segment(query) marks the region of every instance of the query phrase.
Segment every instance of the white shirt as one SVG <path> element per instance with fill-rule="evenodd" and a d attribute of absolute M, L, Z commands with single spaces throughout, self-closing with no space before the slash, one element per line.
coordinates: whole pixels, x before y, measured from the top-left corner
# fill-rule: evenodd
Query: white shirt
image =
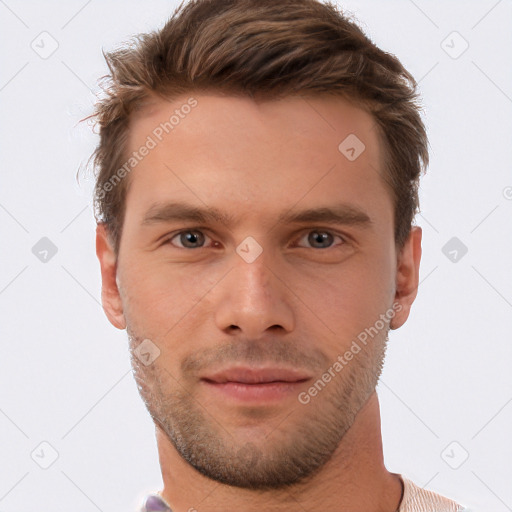
<path fill-rule="evenodd" d="M 418 486 L 413 482 L 401 474 L 400 476 L 404 484 L 404 493 L 399 507 L 398 512 L 462 512 L 460 511 L 470 512 L 470 510 L 450 499 Z"/>

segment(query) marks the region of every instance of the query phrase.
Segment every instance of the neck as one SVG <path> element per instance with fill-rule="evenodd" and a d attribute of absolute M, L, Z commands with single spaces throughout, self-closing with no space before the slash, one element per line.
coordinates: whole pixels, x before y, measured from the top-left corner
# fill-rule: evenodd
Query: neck
<path fill-rule="evenodd" d="M 160 494 L 169 504 L 174 512 L 186 512 L 198 510 L 202 512 L 219 512 L 227 510 L 237 510 L 245 512 L 258 512 L 263 509 L 269 512 L 283 512 L 292 509 L 303 509 L 312 512 L 329 510 L 343 512 L 397 512 L 402 491 L 402 485 L 399 475 L 388 472 L 384 465 L 383 458 L 379 402 L 375 391 L 359 412 L 352 426 L 345 435 L 331 458 L 312 478 L 281 490 L 257 491 L 233 487 L 208 479 L 183 460 L 162 430 L 157 426 L 157 441 L 164 487 Z"/>

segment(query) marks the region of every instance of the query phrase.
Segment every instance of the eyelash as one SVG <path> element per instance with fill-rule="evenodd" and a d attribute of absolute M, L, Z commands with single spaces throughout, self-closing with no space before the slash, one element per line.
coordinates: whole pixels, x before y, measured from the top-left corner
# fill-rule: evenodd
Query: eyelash
<path fill-rule="evenodd" d="M 174 233 L 165 238 L 163 245 L 170 245 L 177 249 L 199 251 L 203 249 L 207 249 L 208 247 L 189 248 L 176 246 L 171 243 L 172 240 L 178 236 L 184 233 L 195 232 L 200 232 L 207 237 L 202 228 L 190 228 L 188 229 L 182 230 Z M 328 233 L 332 235 L 341 239 L 342 243 L 340 244 L 324 248 L 306 247 L 300 247 L 303 248 L 307 248 L 316 249 L 324 251 L 338 247 L 347 243 L 346 237 L 328 229 L 322 228 L 310 228 L 309 230 L 305 231 L 303 235 L 299 239 L 299 240 L 303 238 L 303 236 L 315 231 L 321 233 Z"/>

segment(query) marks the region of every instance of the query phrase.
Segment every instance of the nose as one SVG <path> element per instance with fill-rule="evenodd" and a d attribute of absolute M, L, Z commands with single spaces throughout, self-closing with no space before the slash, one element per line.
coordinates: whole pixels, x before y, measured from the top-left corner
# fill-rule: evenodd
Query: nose
<path fill-rule="evenodd" d="M 295 323 L 292 305 L 293 295 L 290 290 L 290 286 L 280 274 L 278 267 L 270 262 L 264 251 L 255 261 L 248 263 L 236 254 L 233 260 L 234 267 L 216 288 L 217 298 L 215 320 L 218 327 L 225 332 L 230 332 L 237 329 L 250 339 L 257 339 L 265 335 L 267 330 L 273 330 L 280 329 L 287 332 L 293 331 Z"/>

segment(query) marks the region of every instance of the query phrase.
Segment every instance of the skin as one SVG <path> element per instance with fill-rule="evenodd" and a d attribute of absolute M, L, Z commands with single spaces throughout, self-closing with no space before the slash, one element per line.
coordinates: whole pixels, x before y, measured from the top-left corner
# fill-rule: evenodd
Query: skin
<path fill-rule="evenodd" d="M 394 246 L 392 195 L 383 180 L 382 143 L 371 116 L 345 99 L 319 96 L 259 102 L 249 99 L 202 92 L 166 102 L 158 99 L 130 122 L 129 152 L 137 150 L 160 122 L 167 120 L 192 95 L 199 103 L 131 172 L 119 255 L 114 254 L 103 224 L 97 226 L 97 253 L 101 266 L 103 308 L 114 327 L 128 331 L 135 377 L 143 400 L 154 420 L 164 487 L 160 493 L 175 512 L 240 510 L 246 512 L 303 510 L 307 511 L 396 512 L 403 487 L 398 475 L 387 471 L 383 459 L 379 404 L 375 388 L 382 369 L 389 329 L 397 329 L 406 321 L 417 292 L 421 247 L 421 228 L 415 226 L 401 251 Z M 199 377 L 230 363 L 260 366 L 285 365 L 304 370 L 315 377 L 298 388 L 304 392 L 348 349 L 360 333 L 371 326 L 395 304 L 394 315 L 307 405 L 299 402 L 296 392 L 277 402 L 252 406 L 221 398 L 203 385 Z M 140 226 L 146 212 L 155 201 L 182 201 L 198 207 L 216 208 L 234 217 L 234 223 L 210 222 L 206 225 L 177 220 Z M 366 212 L 372 222 L 369 226 L 308 222 L 300 224 L 275 223 L 280 213 L 340 204 L 346 202 Z M 366 145 L 357 159 L 350 162 L 337 147 L 352 132 Z M 249 264 L 235 250 L 250 235 L 264 250 Z M 147 338 L 161 353 L 149 366 L 141 363 L 134 350 Z M 192 229 L 188 237 L 175 234 Z"/>

